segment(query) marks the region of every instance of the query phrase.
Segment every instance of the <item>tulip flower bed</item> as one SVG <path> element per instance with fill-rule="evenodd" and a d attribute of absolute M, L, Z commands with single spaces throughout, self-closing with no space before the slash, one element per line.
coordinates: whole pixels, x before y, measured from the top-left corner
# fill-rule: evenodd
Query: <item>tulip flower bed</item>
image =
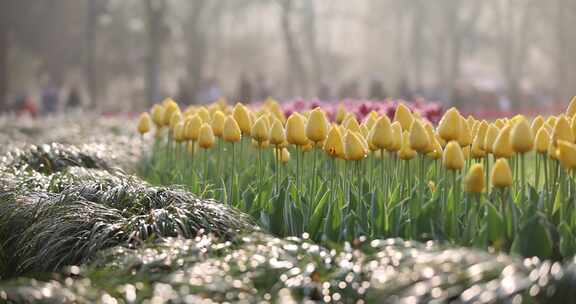
<path fill-rule="evenodd" d="M 576 194 L 573 171 L 576 166 L 575 121 L 576 98 L 566 112 L 546 119 L 539 116 L 531 120 L 520 115 L 491 122 L 478 120 L 471 116 L 465 118 L 454 108 L 446 111 L 437 127 L 403 104 L 398 105 L 392 118 L 371 111 L 360 123 L 354 114 L 340 106 L 332 124 L 324 111 L 318 108 L 285 116 L 279 104 L 270 100 L 258 107 L 249 108 L 241 104 L 231 107 L 221 102 L 204 107 L 191 107 L 182 112 L 176 103 L 168 99 L 140 118 L 140 130 L 143 135 L 155 124 L 156 137 L 152 153 L 143 167 L 143 174 L 154 184 L 184 184 L 203 197 L 212 198 L 248 213 L 266 230 L 278 236 L 297 236 L 307 232 L 313 240 L 333 242 L 350 241 L 363 236 L 370 238 L 398 237 L 423 241 L 432 239 L 460 245 L 546 258 L 561 259 L 575 255 L 576 211 L 570 207 Z"/>
<path fill-rule="evenodd" d="M 526 155 L 525 163 L 528 185 L 540 171 L 540 183 L 525 190 L 528 198 L 517 200 L 522 188 L 511 158 L 509 177 L 505 161 L 488 164 L 500 174 L 488 181 L 507 191 L 485 190 L 485 176 L 475 164 L 466 164 L 466 152 L 461 153 L 465 169 L 443 172 L 443 167 L 460 168 L 459 145 L 447 143 L 443 150 L 456 154 L 449 163 L 435 163 L 436 153 L 423 156 L 426 180 L 436 178 L 435 184 L 423 185 L 424 196 L 420 197 L 418 176 L 412 177 L 419 170 L 418 153 L 412 159 L 396 158 L 386 149 L 384 158 L 373 151 L 361 160 L 344 160 L 330 156 L 363 154 L 367 149 L 346 147 L 351 138 L 342 141 L 342 149 L 324 149 L 328 141 L 307 152 L 281 146 L 280 159 L 271 151 L 238 142 L 223 144 L 219 153 L 216 140 L 201 123 L 196 145 L 178 146 L 166 138 L 173 135 L 165 128 L 153 145 L 151 139 L 126 136 L 130 128 L 122 128 L 124 119 L 109 125 L 81 117 L 82 124 L 63 122 L 56 125 L 41 120 L 19 131 L 18 123 L 4 125 L 2 140 L 6 143 L 0 159 L 0 303 L 266 303 L 283 302 L 386 303 L 569 303 L 575 300 L 576 265 L 565 249 L 571 245 L 561 235 L 571 228 L 571 223 L 555 226 L 554 220 L 561 217 L 559 208 L 551 218 L 545 214 L 547 201 L 540 196 L 536 205 L 531 200 L 547 188 L 571 195 L 572 185 L 559 185 L 562 173 L 550 174 L 548 183 L 543 175 L 556 161 L 545 164 L 542 156 Z M 502 229 L 491 233 L 506 236 L 507 225 L 516 226 L 500 208 L 502 193 L 509 195 L 506 202 L 533 204 L 530 209 L 519 206 L 520 235 L 530 234 L 534 246 L 544 247 L 539 233 L 549 233 L 555 261 L 536 257 L 522 258 L 494 251 L 507 249 L 504 238 L 468 244 L 475 247 L 490 246 L 492 252 L 450 244 L 464 241 L 435 232 L 424 233 L 425 224 L 399 224 L 399 231 L 372 230 L 330 234 L 332 229 L 327 206 L 333 201 L 352 199 L 352 204 L 367 203 L 374 193 L 383 192 L 383 185 L 396 188 L 388 198 L 403 197 L 398 204 L 414 204 L 427 199 L 425 205 L 445 203 L 441 190 L 460 198 L 459 214 L 477 213 L 484 222 L 493 213 L 499 221 L 488 226 Z M 284 208 L 276 221 L 272 203 L 284 206 L 299 198 L 302 205 L 313 201 L 306 196 L 319 186 L 323 191 L 325 216 L 319 216 L 320 232 L 287 237 L 272 236 L 267 230 L 279 235 L 298 234 L 307 219 Z M 189 189 L 178 186 L 155 186 L 129 173 L 139 150 L 145 152 L 141 172 L 153 183 L 171 183 L 180 179 Z M 22 144 L 22 150 L 13 146 L 17 139 L 40 142 L 57 130 L 56 141 L 72 141 L 76 144 Z M 410 162 L 409 174 L 381 179 L 381 161 L 387 173 Z M 417 227 L 413 239 L 439 239 L 423 242 L 395 238 L 383 239 L 388 235 L 408 235 L 405 227 Z M 543 231 L 523 219 L 529 211 L 546 225 Z M 568 166 L 564 143 L 559 141 L 558 167 Z M 139 131 L 150 131 L 150 123 L 145 117 L 140 124 Z M 270 193 L 259 202 L 257 190 L 267 188 Z M 415 218 L 410 205 L 404 205 L 402 211 Z M 453 176 L 464 186 L 453 191 Z M 293 228 L 285 228 L 285 221 L 293 215 Z M 309 122 L 321 115 L 316 112 L 307 114 Z M 237 138 L 237 128 L 227 134 L 228 139 Z M 569 201 L 556 195 L 554 205 Z M 284 202 L 273 196 L 283 189 Z M 412 185 L 400 186 L 401 178 L 409 180 Z M 348 227 L 362 227 L 363 223 L 349 222 Z M 345 188 L 331 196 L 330 191 L 339 186 Z M 309 170 L 314 170 L 321 178 L 314 180 Z M 366 176 L 357 176 L 357 170 L 368 170 Z M 224 115 L 223 126 L 234 124 Z M 103 134 L 93 133 L 96 123 Z M 227 188 L 229 174 L 234 187 Z M 220 202 L 200 197 L 219 197 Z M 345 212 L 356 213 L 355 208 L 349 207 Z M 339 176 L 330 179 L 331 169 Z M 367 194 L 359 199 L 355 191 Z M 412 218 L 392 210 L 407 220 Z M 252 218 L 238 208 L 250 211 Z M 255 131 L 250 137 L 260 138 Z"/>

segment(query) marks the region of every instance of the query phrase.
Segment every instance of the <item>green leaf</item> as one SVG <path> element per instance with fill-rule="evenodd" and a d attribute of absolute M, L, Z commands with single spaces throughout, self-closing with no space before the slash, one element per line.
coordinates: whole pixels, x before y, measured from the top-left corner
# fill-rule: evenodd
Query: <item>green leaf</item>
<path fill-rule="evenodd" d="M 524 224 L 516 236 L 512 245 L 511 252 L 518 254 L 525 257 L 537 256 L 543 259 L 547 259 L 551 258 L 553 251 L 553 246 L 550 234 L 547 228 L 546 220 L 540 215 L 535 215 Z"/>
<path fill-rule="evenodd" d="M 330 192 L 325 192 L 321 199 L 319 201 L 311 217 L 308 231 L 313 237 L 317 233 L 320 226 L 320 224 L 322 220 L 326 215 L 324 212 L 325 206 L 328 201 L 329 193 Z"/>
<path fill-rule="evenodd" d="M 488 240 L 492 242 L 496 242 L 505 238 L 505 231 L 506 227 L 502 216 L 494 206 L 494 205 L 489 202 L 485 202 L 486 209 L 487 213 L 486 212 L 487 220 L 487 234 Z"/>

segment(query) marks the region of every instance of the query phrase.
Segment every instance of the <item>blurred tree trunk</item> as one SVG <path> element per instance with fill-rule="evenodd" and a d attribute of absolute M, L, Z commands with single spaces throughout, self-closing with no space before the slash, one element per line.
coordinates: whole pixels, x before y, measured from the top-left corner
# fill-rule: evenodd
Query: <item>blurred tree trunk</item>
<path fill-rule="evenodd" d="M 420 92 L 423 88 L 424 58 L 425 51 L 424 30 L 424 26 L 426 26 L 426 19 L 425 21 L 426 14 L 424 4 L 421 0 L 413 1 L 412 30 L 412 36 L 413 76 L 413 88 L 416 92 Z"/>
<path fill-rule="evenodd" d="M 278 0 L 281 7 L 281 14 L 280 23 L 286 49 L 288 69 L 288 82 L 287 86 L 289 95 L 293 95 L 297 94 L 301 96 L 305 96 L 308 95 L 307 89 L 309 82 L 309 78 L 306 71 L 301 53 L 298 47 L 296 39 L 292 29 L 292 15 L 294 8 L 294 0 Z"/>
<path fill-rule="evenodd" d="M 316 16 L 317 14 L 315 4 L 316 6 L 316 2 L 312 1 L 305 1 L 305 30 L 307 41 L 306 45 L 307 45 L 310 55 L 311 59 L 310 66 L 312 70 L 312 82 L 311 84 L 313 88 L 318 88 L 322 81 L 323 74 L 322 61 L 318 44 L 318 33 L 317 20 Z"/>
<path fill-rule="evenodd" d="M 194 101 L 200 88 L 204 72 L 205 62 L 207 49 L 206 36 L 202 27 L 202 16 L 209 2 L 206 0 L 197 0 L 190 3 L 190 12 L 188 18 L 187 31 L 188 29 L 188 41 L 187 54 L 188 56 L 187 69 L 189 80 L 189 87 L 181 88 L 182 89 L 189 90 L 189 95 Z"/>
<path fill-rule="evenodd" d="M 96 67 L 95 63 L 96 31 L 98 13 L 97 4 L 97 0 L 87 0 L 87 10 L 85 44 L 85 76 L 87 84 L 88 93 L 91 104 L 90 103 L 90 108 L 94 109 L 97 105 L 98 96 L 97 93 L 97 86 Z"/>
<path fill-rule="evenodd" d="M 7 102 L 8 84 L 9 78 L 8 63 L 9 41 L 9 22 L 8 20 L 10 12 L 9 8 L 10 4 L 6 1 L 2 1 L 0 4 L 0 112 L 5 112 L 7 109 L 8 100 Z"/>
<path fill-rule="evenodd" d="M 166 12 L 166 2 L 163 0 L 146 0 L 147 32 L 148 30 L 148 55 L 146 61 L 146 104 L 151 105 L 159 100 L 159 85 L 160 63 L 162 56 L 162 45 L 163 39 L 162 35 L 164 31 L 164 19 Z"/>

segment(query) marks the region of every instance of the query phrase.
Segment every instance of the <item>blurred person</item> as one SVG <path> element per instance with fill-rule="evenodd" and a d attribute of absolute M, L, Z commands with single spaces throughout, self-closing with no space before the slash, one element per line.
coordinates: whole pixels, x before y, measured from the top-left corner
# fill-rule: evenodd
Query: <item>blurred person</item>
<path fill-rule="evenodd" d="M 340 99 L 357 98 L 359 97 L 359 87 L 358 82 L 353 80 L 345 83 L 340 87 L 339 94 L 338 94 Z"/>
<path fill-rule="evenodd" d="M 28 115 L 33 118 L 36 118 L 38 114 L 38 109 L 32 98 L 28 95 L 27 94 L 24 94 L 20 95 L 16 98 L 14 106 L 17 116 L 23 116 Z"/>
<path fill-rule="evenodd" d="M 41 94 L 41 98 L 42 114 L 47 115 L 55 114 L 57 112 L 59 104 L 59 97 L 60 91 L 58 87 L 50 80 L 43 89 Z"/>
<path fill-rule="evenodd" d="M 66 103 L 66 108 L 70 110 L 79 108 L 82 104 L 82 102 L 80 94 L 78 87 L 74 86 L 70 89 L 70 90 Z"/>
<path fill-rule="evenodd" d="M 252 85 L 249 79 L 245 73 L 241 73 L 238 84 L 237 92 L 236 101 L 248 103 L 252 101 L 253 97 L 253 90 Z"/>
<path fill-rule="evenodd" d="M 402 78 L 399 83 L 398 86 L 398 94 L 400 99 L 406 100 L 408 101 L 412 99 L 413 95 L 407 80 L 404 78 Z"/>

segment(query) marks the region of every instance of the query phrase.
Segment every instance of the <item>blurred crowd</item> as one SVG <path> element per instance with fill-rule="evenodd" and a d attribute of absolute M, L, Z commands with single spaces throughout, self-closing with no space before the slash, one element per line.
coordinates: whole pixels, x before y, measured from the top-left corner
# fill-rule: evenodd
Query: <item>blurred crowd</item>
<path fill-rule="evenodd" d="M 46 116 L 55 114 L 60 112 L 78 109 L 84 105 L 82 95 L 79 88 L 75 86 L 65 87 L 58 86 L 52 82 L 49 82 L 41 88 L 39 92 L 32 93 L 28 92 L 22 93 L 15 96 L 11 104 L 11 108 L 12 112 L 19 116 L 27 115 L 34 118 L 40 116 Z"/>

